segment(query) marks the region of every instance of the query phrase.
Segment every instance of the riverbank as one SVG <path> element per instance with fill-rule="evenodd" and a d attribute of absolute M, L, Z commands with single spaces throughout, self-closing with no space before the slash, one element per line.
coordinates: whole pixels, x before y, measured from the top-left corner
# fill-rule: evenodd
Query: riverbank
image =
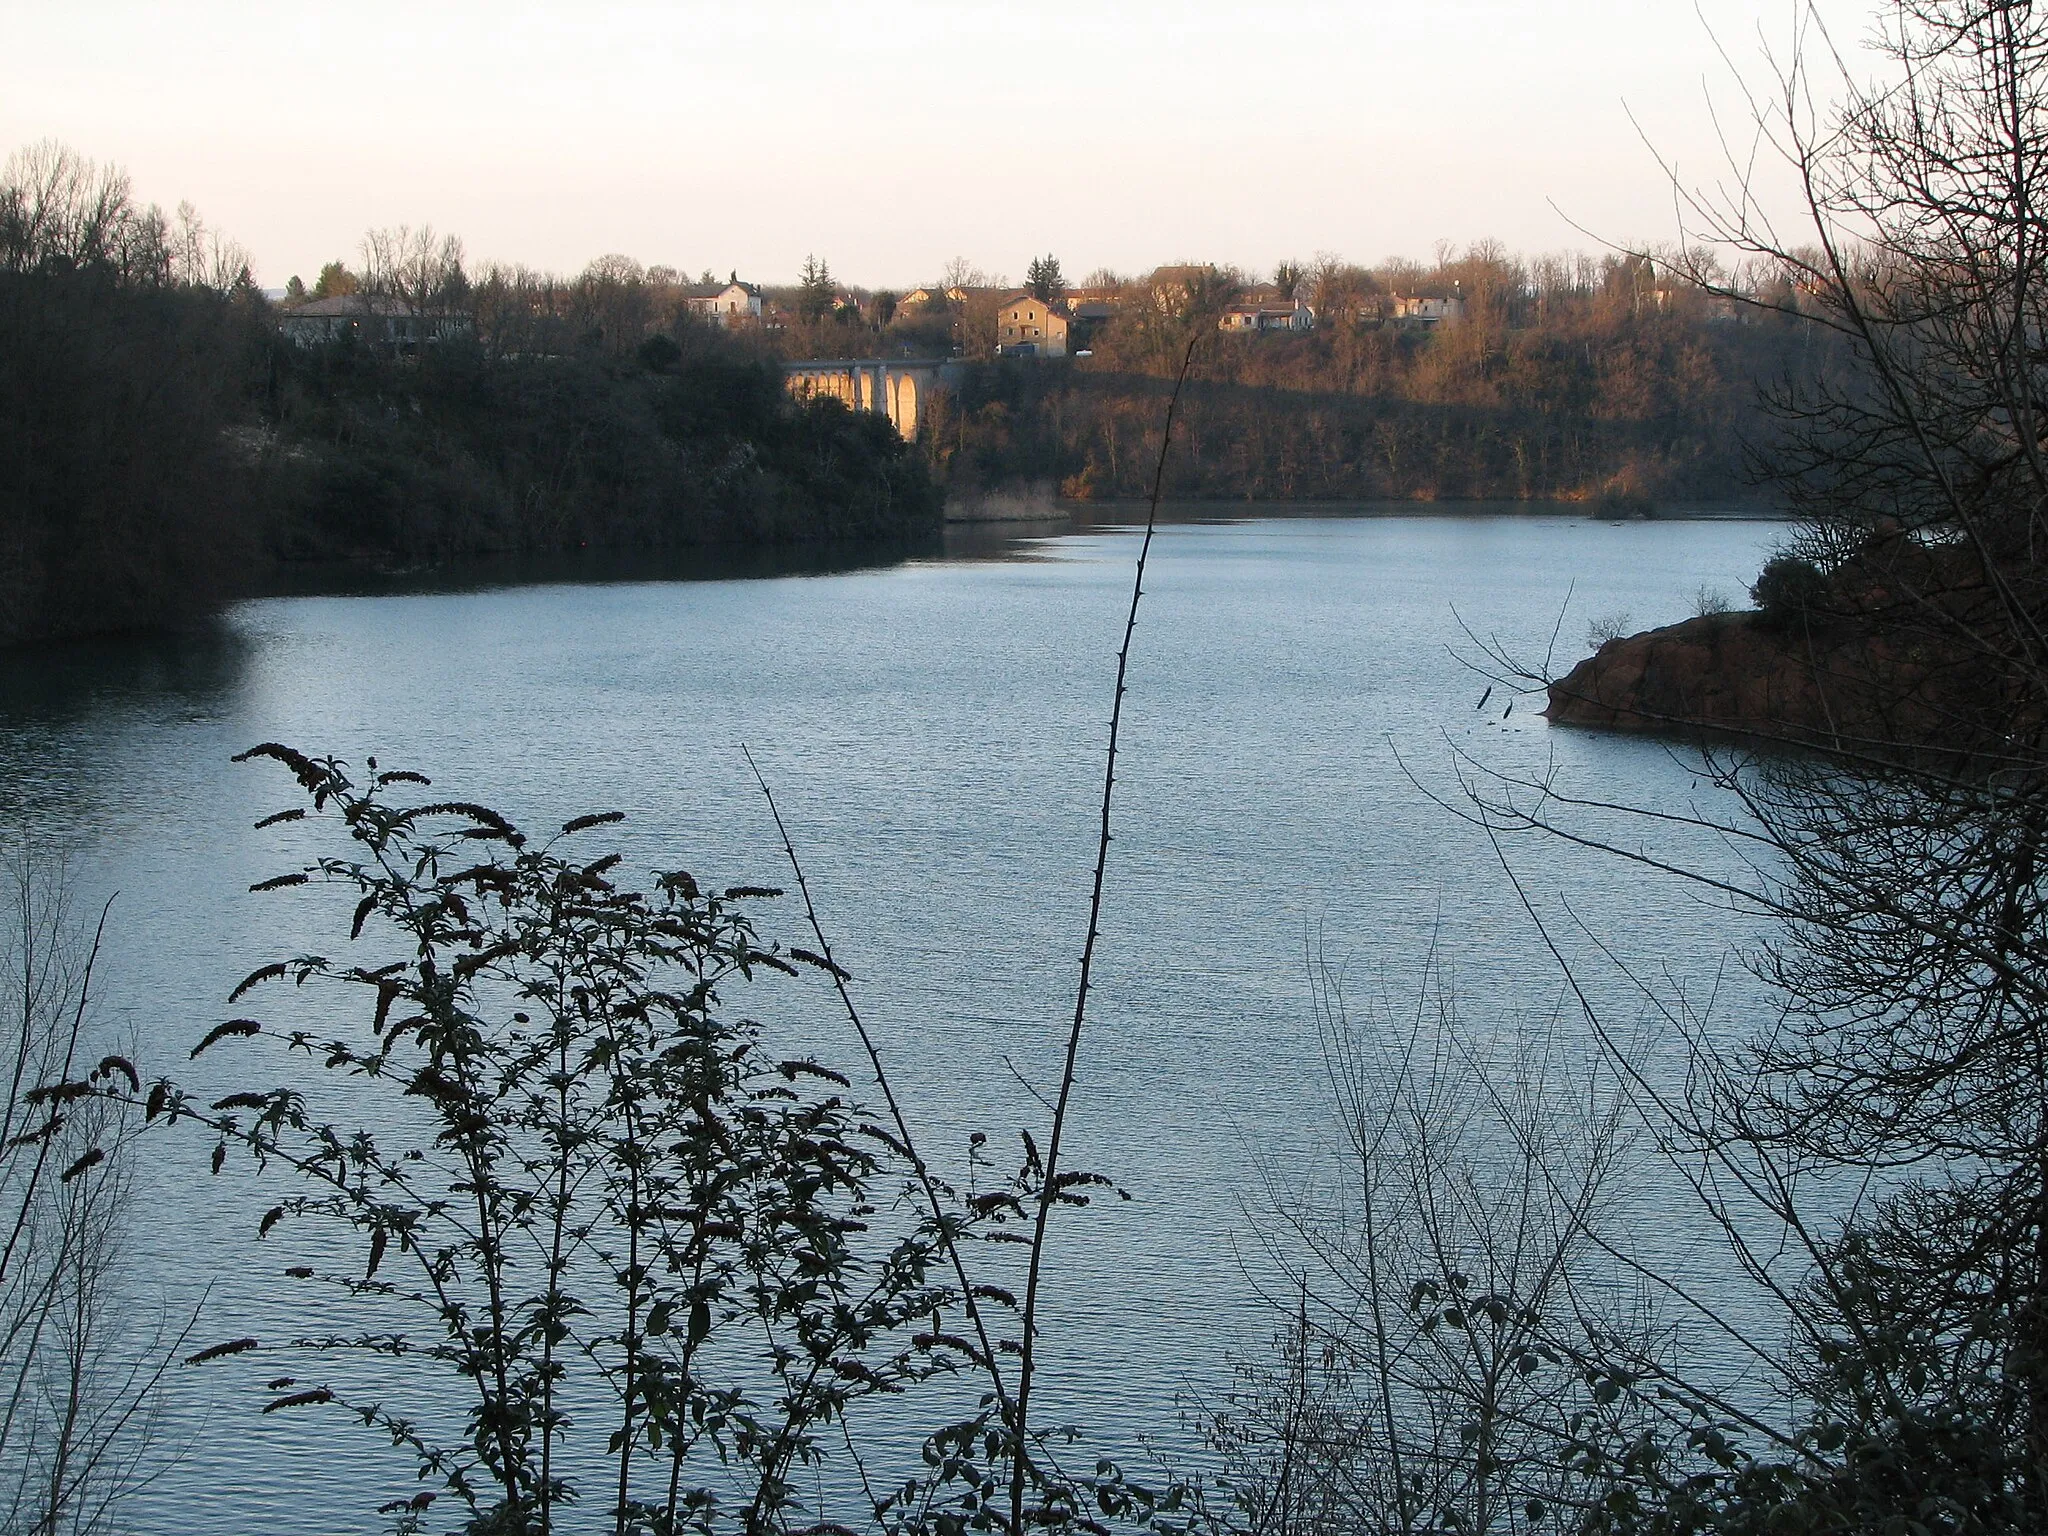
<path fill-rule="evenodd" d="M 846 574 L 926 561 L 1011 561 L 1031 558 L 1065 536 L 1140 527 L 1150 510 L 1144 502 L 1079 502 L 1048 497 L 1019 504 L 1018 516 L 956 517 L 950 504 L 941 526 L 896 537 L 746 545 L 712 543 L 663 548 L 593 547 L 541 552 L 459 555 L 401 563 L 376 560 L 299 561 L 271 567 L 246 597 L 271 597 L 481 592 L 505 587 L 745 580 Z M 1588 518 L 1582 505 L 1565 502 L 1324 502 L 1164 501 L 1157 510 L 1160 527 L 1213 527 L 1261 521 L 1450 520 L 1562 521 L 1598 528 L 1606 520 Z M 1661 507 L 1648 522 L 1776 523 L 1783 517 L 1776 509 L 1724 502 Z"/>

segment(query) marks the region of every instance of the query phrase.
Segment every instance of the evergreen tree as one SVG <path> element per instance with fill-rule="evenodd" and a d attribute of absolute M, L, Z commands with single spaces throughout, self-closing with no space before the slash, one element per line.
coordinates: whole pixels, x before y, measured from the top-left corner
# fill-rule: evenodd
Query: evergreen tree
<path fill-rule="evenodd" d="M 808 254 L 800 273 L 798 305 L 799 316 L 804 322 L 813 323 L 821 321 L 830 310 L 835 296 L 835 283 L 830 273 L 828 263 Z"/>
<path fill-rule="evenodd" d="M 1059 262 L 1055 256 L 1049 254 L 1031 260 L 1026 269 L 1026 285 L 1033 296 L 1043 302 L 1052 303 L 1064 294 L 1066 286 Z"/>

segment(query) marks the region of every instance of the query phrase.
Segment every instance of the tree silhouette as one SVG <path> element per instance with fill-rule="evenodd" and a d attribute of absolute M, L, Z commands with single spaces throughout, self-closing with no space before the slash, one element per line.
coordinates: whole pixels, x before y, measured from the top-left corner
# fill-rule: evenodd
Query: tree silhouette
<path fill-rule="evenodd" d="M 1026 285 L 1033 296 L 1043 302 L 1052 303 L 1064 294 L 1066 285 L 1059 261 L 1055 256 L 1048 254 L 1042 257 L 1033 258 L 1026 268 Z"/>

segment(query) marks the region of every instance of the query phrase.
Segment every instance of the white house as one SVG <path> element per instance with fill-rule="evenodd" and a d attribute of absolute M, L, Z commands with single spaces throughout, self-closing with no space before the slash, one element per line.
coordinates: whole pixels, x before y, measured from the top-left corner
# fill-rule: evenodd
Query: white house
<path fill-rule="evenodd" d="M 759 286 L 739 281 L 735 273 L 726 284 L 700 284 L 683 287 L 682 298 L 686 308 L 704 318 L 725 327 L 760 322 L 763 317 L 763 303 Z"/>

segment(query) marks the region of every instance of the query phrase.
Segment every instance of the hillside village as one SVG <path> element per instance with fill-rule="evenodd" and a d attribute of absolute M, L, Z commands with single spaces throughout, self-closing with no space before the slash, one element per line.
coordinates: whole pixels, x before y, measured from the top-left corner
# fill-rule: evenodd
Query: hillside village
<path fill-rule="evenodd" d="M 1128 452 L 1156 419 L 1155 381 L 1171 372 L 1190 322 L 1213 335 L 1187 415 L 1190 449 L 1175 490 L 1190 497 L 1578 498 L 1636 508 L 1664 498 L 1742 495 L 1741 441 L 1754 379 L 1817 364 L 1778 320 L 1804 302 L 1782 273 L 1691 282 L 1664 260 L 1615 254 L 1518 257 L 1494 242 L 1366 267 L 1328 256 L 1255 274 L 1215 263 L 1173 263 L 1138 277 L 1099 270 L 1070 285 L 1054 256 L 1034 257 L 1019 284 L 953 262 L 940 280 L 897 291 L 840 283 L 823 260 L 806 258 L 797 283 L 778 285 L 602 257 L 571 279 L 517 267 L 466 271 L 458 243 L 402 233 L 365 243 L 381 264 L 360 276 L 331 263 L 310 290 L 295 280 L 272 312 L 277 332 L 311 355 L 347 337 L 397 361 L 424 355 L 459 337 L 476 360 L 567 365 L 668 377 L 743 362 L 797 402 L 837 400 L 857 416 L 883 416 L 960 505 L 1019 486 L 1080 500 L 1124 498 L 1138 491 L 1145 456 Z"/>
<path fill-rule="evenodd" d="M 836 324 L 862 327 L 899 345 L 878 350 L 909 355 L 999 356 L 1046 359 L 1088 355 L 1098 330 L 1133 309 L 1178 315 L 1205 301 L 1217 311 L 1217 329 L 1233 335 L 1306 332 L 1318 324 L 1317 298 L 1325 298 L 1329 322 L 1431 326 L 1463 318 L 1467 303 L 1456 278 L 1401 294 L 1367 282 L 1357 294 L 1317 294 L 1311 279 L 1290 273 L 1285 281 L 1251 283 L 1233 269 L 1182 264 L 1163 266 L 1139 280 L 1098 273 L 1087 285 L 1069 289 L 1054 276 L 1019 286 L 982 282 L 933 283 L 899 293 L 835 288 L 822 312 Z M 766 295 L 760 286 L 739 281 L 736 272 L 727 284 L 696 284 L 682 289 L 680 301 L 692 312 L 728 328 L 751 327 L 785 335 L 798 327 L 804 314 L 802 296 Z"/>
<path fill-rule="evenodd" d="M 1464 319 L 1467 307 L 1462 278 L 1414 271 L 1382 274 L 1325 264 L 1312 273 L 1283 263 L 1272 281 L 1255 282 L 1231 267 L 1171 264 L 1137 279 L 1099 271 L 1085 285 L 1068 288 L 1050 256 L 1033 262 L 1033 279 L 1017 286 L 972 275 L 897 292 L 839 286 L 824 265 L 812 262 L 799 284 L 777 288 L 741 279 L 736 269 L 721 283 L 707 271 L 697 283 L 683 280 L 672 270 L 607 256 L 563 290 L 624 286 L 644 289 L 647 308 L 756 336 L 791 359 L 852 352 L 881 356 L 1056 359 L 1088 356 L 1101 329 L 1132 312 L 1180 316 L 1199 306 L 1215 311 L 1218 330 L 1236 336 L 1299 334 L 1329 324 L 1428 328 Z M 477 317 L 461 299 L 475 293 L 409 294 L 382 283 L 374 294 L 337 262 L 311 291 L 297 280 L 280 297 L 280 333 L 305 346 L 334 340 L 345 334 L 400 352 L 472 332 Z"/>

